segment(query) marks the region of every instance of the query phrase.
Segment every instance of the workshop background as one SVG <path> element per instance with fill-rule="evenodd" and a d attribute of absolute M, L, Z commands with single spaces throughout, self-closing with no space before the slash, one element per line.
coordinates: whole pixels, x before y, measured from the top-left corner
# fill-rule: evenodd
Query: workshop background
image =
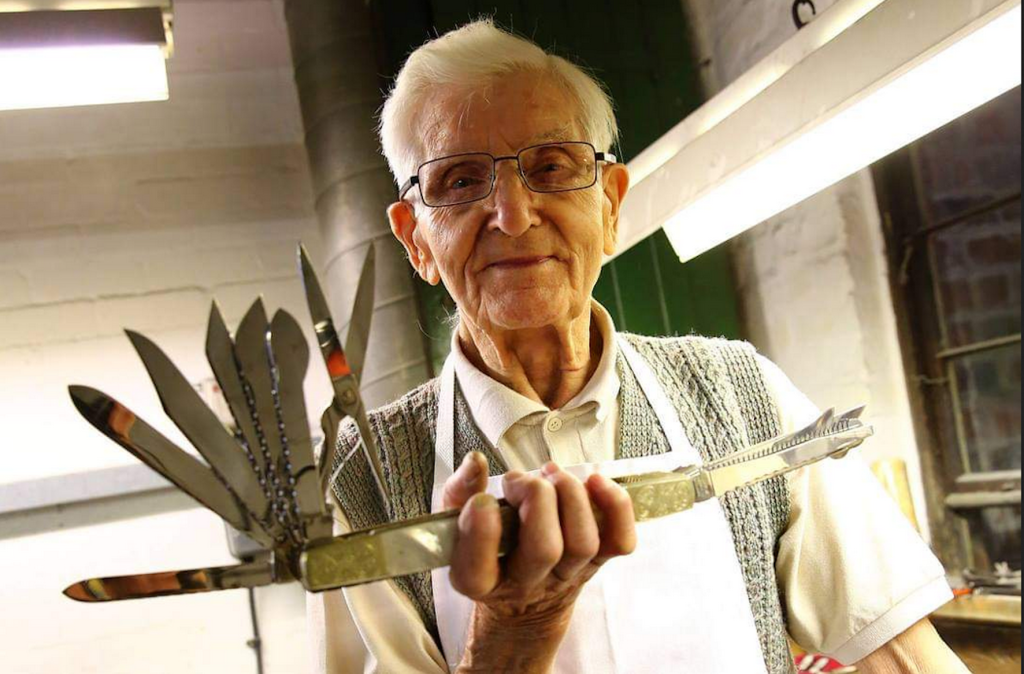
<path fill-rule="evenodd" d="M 295 243 L 304 241 L 325 277 L 337 314 L 352 300 L 356 264 L 370 240 L 378 243 L 378 291 L 364 393 L 372 405 L 392 399 L 435 373 L 447 350 L 447 296 L 416 281 L 390 235 L 383 210 L 396 193 L 373 136 L 373 114 L 404 55 L 428 38 L 483 14 L 591 68 L 611 90 L 623 134 L 618 156 L 629 160 L 795 33 L 791 0 L 514 1 L 424 0 L 176 0 L 174 10 L 174 54 L 167 64 L 171 100 L 164 102 L 0 112 L 0 580 L 0 669 L 4 674 L 310 671 L 303 591 L 297 584 L 105 605 L 74 604 L 59 591 L 80 578 L 233 563 L 223 525 L 81 420 L 65 392 L 69 383 L 90 384 L 125 402 L 170 438 L 189 446 L 166 416 L 122 328 L 131 327 L 155 340 L 202 392 L 212 391 L 212 377 L 202 354 L 209 304 L 215 297 L 232 328 L 257 294 L 310 325 L 295 262 Z M 1020 570 L 1020 89 L 683 266 L 661 232 L 607 265 L 596 292 L 621 329 L 648 334 L 708 334 L 748 338 L 818 404 L 841 407 L 866 403 L 878 436 L 863 448 L 866 461 L 901 459 L 907 467 L 913 515 L 951 573 L 992 569 L 998 561 Z M 975 493 L 1000 480 L 1017 485 L 1017 505 L 956 506 L 958 493 Z M 317 418 L 330 399 L 329 380 L 313 366 L 306 385 L 309 410 Z M 981 619 L 975 645 L 1000 633 Z M 326 76 L 347 83 L 343 91 L 317 90 Z M 338 46 L 317 41 L 335 25 Z M 834 2 L 816 0 L 818 13 Z"/>

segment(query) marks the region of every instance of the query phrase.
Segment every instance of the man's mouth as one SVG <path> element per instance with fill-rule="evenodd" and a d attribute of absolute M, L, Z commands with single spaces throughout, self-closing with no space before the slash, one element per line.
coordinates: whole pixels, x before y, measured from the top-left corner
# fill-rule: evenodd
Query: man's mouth
<path fill-rule="evenodd" d="M 529 267 L 542 264 L 548 261 L 552 261 L 556 259 L 553 255 L 541 256 L 519 256 L 502 259 L 488 264 L 484 269 L 512 270 L 529 268 Z"/>

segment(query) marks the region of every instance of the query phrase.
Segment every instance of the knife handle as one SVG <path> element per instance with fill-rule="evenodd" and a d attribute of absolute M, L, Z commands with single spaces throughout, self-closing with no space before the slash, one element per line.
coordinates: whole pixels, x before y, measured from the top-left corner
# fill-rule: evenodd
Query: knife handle
<path fill-rule="evenodd" d="M 458 510 L 449 510 L 307 544 L 299 556 L 300 579 L 306 589 L 314 592 L 366 583 L 443 567 L 450 564 L 457 533 Z M 680 472 L 661 472 L 626 477 L 614 480 L 625 489 L 632 502 L 636 521 L 642 521 L 686 510 L 693 506 L 696 494 L 692 477 Z M 507 555 L 514 546 L 518 529 L 518 513 L 503 498 L 499 503 L 502 528 L 499 556 Z"/>
<path fill-rule="evenodd" d="M 304 548 L 299 557 L 300 580 L 306 589 L 314 592 L 366 583 L 429 570 L 449 565 L 456 541 L 460 510 L 454 509 L 356 532 L 322 541 L 313 541 Z M 505 555 L 512 547 L 518 527 L 517 511 L 503 499 L 498 502 L 503 529 L 498 555 Z"/>

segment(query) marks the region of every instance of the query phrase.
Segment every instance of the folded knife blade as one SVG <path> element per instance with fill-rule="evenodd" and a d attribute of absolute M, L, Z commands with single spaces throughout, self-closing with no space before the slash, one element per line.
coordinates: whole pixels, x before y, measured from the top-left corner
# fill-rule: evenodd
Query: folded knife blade
<path fill-rule="evenodd" d="M 639 522 L 684 511 L 700 502 L 830 457 L 839 458 L 872 434 L 872 428 L 857 420 L 860 410 L 854 410 L 833 422 L 833 412 L 829 410 L 807 429 L 757 445 L 733 456 L 702 466 L 681 467 L 675 471 L 629 476 L 615 479 L 632 499 L 635 519 Z M 301 582 L 309 591 L 321 591 L 420 572 L 449 565 L 454 548 L 459 511 L 452 510 L 308 544 L 301 553 L 299 564 Z M 502 533 L 501 554 L 507 553 L 513 544 L 517 520 L 516 510 L 501 500 Z"/>

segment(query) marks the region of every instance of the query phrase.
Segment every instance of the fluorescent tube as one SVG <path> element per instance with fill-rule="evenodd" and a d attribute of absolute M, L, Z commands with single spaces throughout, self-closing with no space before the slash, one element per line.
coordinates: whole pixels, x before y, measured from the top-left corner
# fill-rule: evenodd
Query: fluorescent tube
<path fill-rule="evenodd" d="M 681 261 L 692 258 L 779 213 L 1021 83 L 1021 0 L 840 0 L 805 29 L 649 147 L 628 165 L 635 181 L 623 205 L 620 226 L 620 253 L 663 226 Z"/>
<path fill-rule="evenodd" d="M 160 44 L 118 45 L 0 49 L 0 110 L 4 110 L 167 100 L 168 90 L 164 52 Z"/>
<path fill-rule="evenodd" d="M 803 134 L 727 180 L 672 217 L 665 225 L 666 233 L 680 259 L 686 261 L 781 212 L 1005 92 L 1021 84 L 1021 8 L 1017 7 L 835 116 Z"/>

